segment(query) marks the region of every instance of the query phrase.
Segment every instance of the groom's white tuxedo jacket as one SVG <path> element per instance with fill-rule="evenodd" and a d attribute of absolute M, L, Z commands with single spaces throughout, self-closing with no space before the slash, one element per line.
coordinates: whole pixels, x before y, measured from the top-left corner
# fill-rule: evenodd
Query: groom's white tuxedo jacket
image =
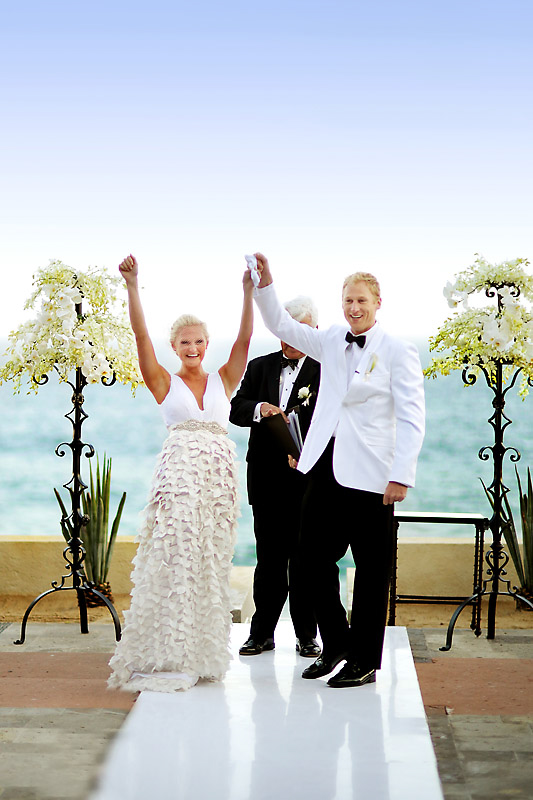
<path fill-rule="evenodd" d="M 425 413 L 422 371 L 417 350 L 413 344 L 391 337 L 376 324 L 368 333 L 368 341 L 362 349 L 356 373 L 351 375 L 347 364 L 345 335 L 349 327 L 335 325 L 323 331 L 294 321 L 281 305 L 272 284 L 255 292 L 255 298 L 267 327 L 278 337 L 321 363 L 321 382 L 313 419 L 299 460 L 298 469 L 306 474 L 317 461 L 330 440 L 334 436 L 333 470 L 337 482 L 347 487 L 383 494 L 390 480 L 410 487 L 414 486 L 417 459 L 423 442 Z"/>

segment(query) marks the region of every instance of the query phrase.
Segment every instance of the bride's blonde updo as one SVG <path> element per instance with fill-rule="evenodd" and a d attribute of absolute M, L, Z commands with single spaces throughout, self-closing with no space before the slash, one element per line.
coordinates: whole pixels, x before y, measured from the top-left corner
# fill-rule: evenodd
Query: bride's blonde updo
<path fill-rule="evenodd" d="M 207 342 L 209 342 L 209 336 L 206 323 L 204 322 L 194 315 L 190 314 L 183 314 L 175 320 L 171 327 L 169 340 L 172 347 L 174 347 L 174 344 L 179 333 L 183 328 L 191 326 L 197 326 L 201 327 Z"/>

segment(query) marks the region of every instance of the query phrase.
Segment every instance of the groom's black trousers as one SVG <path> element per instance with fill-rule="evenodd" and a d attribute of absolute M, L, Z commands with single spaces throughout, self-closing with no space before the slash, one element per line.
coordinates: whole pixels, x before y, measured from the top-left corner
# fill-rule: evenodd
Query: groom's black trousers
<path fill-rule="evenodd" d="M 311 583 L 314 610 L 322 640 L 324 657 L 328 659 L 347 652 L 349 662 L 355 662 L 364 669 L 380 669 L 385 629 L 393 550 L 393 505 L 383 505 L 383 495 L 341 486 L 335 479 L 332 465 L 333 443 L 332 439 L 310 473 L 302 511 L 301 545 L 304 568 Z M 351 548 L 356 568 L 354 582 L 351 624 L 347 622 L 346 612 L 340 598 L 339 573 L 337 563 L 346 553 Z"/>

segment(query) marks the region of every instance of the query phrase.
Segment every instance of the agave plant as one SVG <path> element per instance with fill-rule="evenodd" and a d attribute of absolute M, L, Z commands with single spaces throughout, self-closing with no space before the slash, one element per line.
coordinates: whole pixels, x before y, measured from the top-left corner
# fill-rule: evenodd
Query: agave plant
<path fill-rule="evenodd" d="M 109 532 L 111 470 L 112 460 L 104 454 L 102 470 L 97 455 L 95 476 L 90 463 L 90 479 L 89 486 L 81 496 L 83 513 L 90 519 L 82 530 L 83 545 L 86 553 L 83 565 L 87 579 L 94 584 L 96 589 L 112 600 L 110 585 L 107 580 L 113 548 L 115 542 L 126 497 L 126 491 L 121 497 L 115 517 Z M 72 538 L 74 531 L 66 508 L 58 491 L 54 487 L 54 492 L 62 512 L 61 529 L 64 537 L 67 542 Z M 87 599 L 88 605 L 100 605 L 101 601 L 94 595 L 88 594 Z"/>
<path fill-rule="evenodd" d="M 522 539 L 522 551 L 519 544 L 513 514 L 506 493 L 503 497 L 502 520 L 502 532 L 518 577 L 520 594 L 533 600 L 533 486 L 530 469 L 527 470 L 527 493 L 523 491 L 518 471 L 515 465 L 515 472 L 518 486 Z M 492 498 L 482 480 L 483 488 L 493 508 Z M 528 605 L 522 604 L 524 608 L 530 609 Z"/>

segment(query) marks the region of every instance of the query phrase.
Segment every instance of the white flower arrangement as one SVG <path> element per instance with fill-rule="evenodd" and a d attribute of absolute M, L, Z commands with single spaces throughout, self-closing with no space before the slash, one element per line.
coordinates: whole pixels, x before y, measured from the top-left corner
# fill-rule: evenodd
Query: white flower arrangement
<path fill-rule="evenodd" d="M 454 284 L 448 282 L 443 292 L 451 307 L 461 309 L 452 317 L 448 318 L 429 341 L 431 351 L 436 351 L 443 354 L 435 358 L 424 372 L 427 377 L 435 377 L 439 374 L 448 375 L 452 370 L 470 368 L 477 376 L 482 367 L 491 381 L 494 377 L 497 364 L 504 365 L 504 383 L 518 368 L 523 372 L 519 393 L 524 398 L 529 390 L 528 380 L 533 378 L 533 317 L 531 306 L 533 299 L 533 276 L 524 271 L 530 262 L 521 258 L 492 265 L 479 255 L 472 266 L 457 275 Z M 472 307 L 468 303 L 472 294 L 481 292 L 492 301 L 491 305 Z"/>
<path fill-rule="evenodd" d="M 19 392 L 23 377 L 26 375 L 31 390 L 38 392 L 39 381 L 54 368 L 62 381 L 66 381 L 71 371 L 79 367 L 88 383 L 95 383 L 115 375 L 117 380 L 125 384 L 130 384 L 133 392 L 142 382 L 137 359 L 134 337 L 125 311 L 126 303 L 117 299 L 116 288 L 121 282 L 120 276 L 113 277 L 103 268 L 92 268 L 86 271 L 76 270 L 56 260 L 35 274 L 33 279 L 34 291 L 23 308 L 36 311 L 37 315 L 9 334 L 9 344 L 5 354 L 8 360 L 0 370 L 0 383 L 10 380 L 14 382 L 14 392 Z M 81 303 L 81 314 L 77 313 L 76 305 Z"/>

